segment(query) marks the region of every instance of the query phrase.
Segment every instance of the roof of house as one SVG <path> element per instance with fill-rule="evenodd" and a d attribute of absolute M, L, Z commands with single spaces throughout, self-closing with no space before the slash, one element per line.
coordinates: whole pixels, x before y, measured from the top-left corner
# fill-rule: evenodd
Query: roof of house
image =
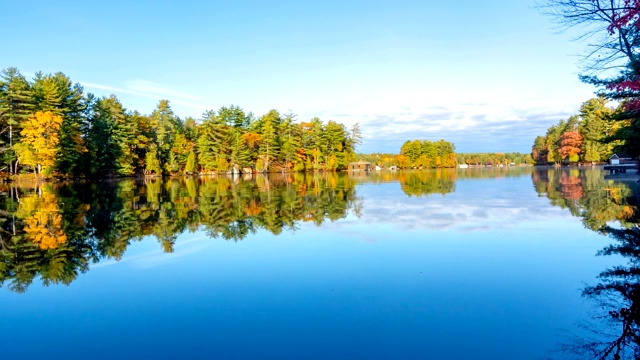
<path fill-rule="evenodd" d="M 613 154 L 609 159 L 619 159 L 619 156 L 617 154 Z"/>

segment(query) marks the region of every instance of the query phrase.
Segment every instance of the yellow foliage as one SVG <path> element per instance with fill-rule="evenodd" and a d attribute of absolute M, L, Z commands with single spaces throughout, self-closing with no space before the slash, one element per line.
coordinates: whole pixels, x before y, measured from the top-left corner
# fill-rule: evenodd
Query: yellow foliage
<path fill-rule="evenodd" d="M 63 120 L 61 116 L 56 115 L 49 111 L 44 112 L 37 112 L 23 123 L 23 129 L 20 134 L 22 135 L 22 142 L 16 146 L 16 151 L 19 161 L 23 164 L 38 167 L 42 171 L 54 165 L 57 148 L 59 141 L 59 131 Z"/>
<path fill-rule="evenodd" d="M 66 242 L 67 237 L 62 228 L 62 216 L 60 213 L 55 195 L 44 188 L 40 197 L 35 195 L 22 198 L 17 211 L 17 216 L 23 218 L 25 224 L 24 229 L 26 238 L 38 245 L 42 250 L 53 249 Z"/>

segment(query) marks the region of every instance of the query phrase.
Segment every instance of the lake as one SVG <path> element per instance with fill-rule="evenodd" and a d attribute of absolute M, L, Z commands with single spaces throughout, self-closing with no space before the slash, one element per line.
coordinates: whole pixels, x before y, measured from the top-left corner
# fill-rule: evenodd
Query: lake
<path fill-rule="evenodd" d="M 505 359 L 588 358 L 614 344 L 607 357 L 617 352 L 630 359 L 638 352 L 637 330 L 640 251 L 636 183 L 605 180 L 601 168 L 542 169 L 510 168 L 326 174 L 281 174 L 243 178 L 224 177 L 1 185 L 0 218 L 0 331 L 3 335 L 3 357 L 9 359 L 179 359 Z"/>

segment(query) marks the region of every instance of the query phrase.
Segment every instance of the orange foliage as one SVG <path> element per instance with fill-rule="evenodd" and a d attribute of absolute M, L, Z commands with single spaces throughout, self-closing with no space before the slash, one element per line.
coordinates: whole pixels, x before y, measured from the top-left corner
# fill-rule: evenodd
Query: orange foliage
<path fill-rule="evenodd" d="M 571 131 L 563 134 L 561 138 L 561 146 L 559 150 L 560 154 L 564 158 L 568 156 L 575 156 L 581 152 L 581 147 L 583 142 L 583 138 L 578 131 Z"/>
<path fill-rule="evenodd" d="M 242 140 L 250 147 L 253 148 L 260 144 L 261 138 L 259 134 L 251 132 L 247 132 L 241 136 Z"/>

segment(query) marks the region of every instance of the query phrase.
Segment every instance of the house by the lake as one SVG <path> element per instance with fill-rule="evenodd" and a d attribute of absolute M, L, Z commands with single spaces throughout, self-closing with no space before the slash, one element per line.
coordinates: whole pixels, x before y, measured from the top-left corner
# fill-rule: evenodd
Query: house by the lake
<path fill-rule="evenodd" d="M 348 171 L 368 171 L 372 170 L 371 163 L 364 161 L 360 161 L 356 162 L 350 162 L 348 165 Z"/>
<path fill-rule="evenodd" d="M 609 164 L 612 165 L 616 165 L 620 164 L 620 159 L 618 155 L 617 154 L 613 154 L 609 159 Z"/>

